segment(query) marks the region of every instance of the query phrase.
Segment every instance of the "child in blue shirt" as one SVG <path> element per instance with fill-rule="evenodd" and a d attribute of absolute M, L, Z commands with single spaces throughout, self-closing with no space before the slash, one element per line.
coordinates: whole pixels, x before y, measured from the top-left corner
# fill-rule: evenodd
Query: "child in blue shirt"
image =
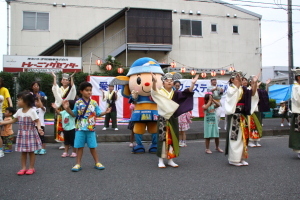
<path fill-rule="evenodd" d="M 97 145 L 95 129 L 96 120 L 96 116 L 101 116 L 106 114 L 110 112 L 111 110 L 109 107 L 105 112 L 101 112 L 97 102 L 91 99 L 92 91 L 92 84 L 88 82 L 84 82 L 80 84 L 79 88 L 82 98 L 76 101 L 75 105 L 73 110 L 70 109 L 69 102 L 68 100 L 63 101 L 63 106 L 66 111 L 73 117 L 77 117 L 75 138 L 74 147 L 78 148 L 77 155 L 77 164 L 70 171 L 77 172 L 81 170 L 81 161 L 84 147 L 86 142 L 88 146 L 95 162 L 94 168 L 101 170 L 105 168 L 99 161 L 96 149 Z"/>
<path fill-rule="evenodd" d="M 70 115 L 66 110 L 60 111 L 57 108 L 56 104 L 54 103 L 52 103 L 52 107 L 54 108 L 57 113 L 57 114 L 61 115 L 62 123 L 64 138 L 65 152 L 60 156 L 64 158 L 67 157 L 75 158 L 77 156 L 76 152 L 77 150 L 78 149 L 74 148 L 75 132 L 75 120 L 76 118 Z M 69 102 L 69 107 L 72 109 L 74 109 L 75 100 L 68 100 Z M 71 145 L 73 147 L 73 151 L 71 155 L 68 154 L 68 152 Z"/>

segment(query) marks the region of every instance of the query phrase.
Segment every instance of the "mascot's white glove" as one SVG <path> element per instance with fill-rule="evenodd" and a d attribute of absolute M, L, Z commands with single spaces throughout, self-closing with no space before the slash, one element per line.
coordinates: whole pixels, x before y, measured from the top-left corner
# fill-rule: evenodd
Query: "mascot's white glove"
<path fill-rule="evenodd" d="M 137 99 L 138 97 L 138 91 L 132 90 L 131 94 L 133 99 Z"/>

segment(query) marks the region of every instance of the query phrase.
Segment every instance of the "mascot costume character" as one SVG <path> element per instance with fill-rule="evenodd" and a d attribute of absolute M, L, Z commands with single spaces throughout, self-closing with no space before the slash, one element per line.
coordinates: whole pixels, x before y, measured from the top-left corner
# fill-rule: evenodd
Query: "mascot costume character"
<path fill-rule="evenodd" d="M 142 143 L 142 136 L 146 130 L 152 135 L 152 143 L 149 149 L 149 153 L 156 153 L 157 149 L 157 124 L 158 116 L 157 105 L 151 97 L 152 79 L 151 73 L 155 74 L 157 78 L 157 87 L 162 87 L 162 82 L 161 78 L 164 74 L 162 68 L 157 61 L 151 58 L 145 57 L 137 60 L 133 63 L 127 75 L 125 76 L 119 76 L 112 80 L 110 84 L 117 85 L 123 85 L 122 94 L 124 97 L 128 98 L 130 103 L 134 103 L 136 105 L 131 117 L 131 120 L 134 124 L 133 131 L 135 135 L 135 138 L 137 145 L 133 148 L 132 153 L 144 153 L 145 149 Z"/>

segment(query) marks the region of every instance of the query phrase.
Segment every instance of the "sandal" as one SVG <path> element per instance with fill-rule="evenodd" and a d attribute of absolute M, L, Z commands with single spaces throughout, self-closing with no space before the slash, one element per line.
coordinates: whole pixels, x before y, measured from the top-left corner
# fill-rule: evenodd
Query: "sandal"
<path fill-rule="evenodd" d="M 218 148 L 215 149 L 219 152 L 222 153 L 224 152 L 224 151 L 218 147 Z"/>
<path fill-rule="evenodd" d="M 26 171 L 26 175 L 31 175 L 35 173 L 35 169 L 30 169 Z"/>
<path fill-rule="evenodd" d="M 65 152 L 60 156 L 64 158 L 66 157 L 69 157 L 69 154 Z"/>
<path fill-rule="evenodd" d="M 26 170 L 22 170 L 24 169 L 20 170 L 17 172 L 17 175 L 25 175 L 26 174 Z"/>
<path fill-rule="evenodd" d="M 77 154 L 75 152 L 71 152 L 73 153 L 69 156 L 72 158 L 73 158 L 77 157 Z"/>
<path fill-rule="evenodd" d="M 210 149 L 206 149 L 205 152 L 208 154 L 212 154 L 212 151 Z"/>

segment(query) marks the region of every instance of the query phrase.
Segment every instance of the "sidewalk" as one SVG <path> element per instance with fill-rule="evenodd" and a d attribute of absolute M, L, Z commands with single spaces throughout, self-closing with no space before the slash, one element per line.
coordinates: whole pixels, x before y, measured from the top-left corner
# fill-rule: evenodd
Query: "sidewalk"
<path fill-rule="evenodd" d="M 96 126 L 97 140 L 99 142 L 128 142 L 130 137 L 130 130 L 127 129 L 127 123 L 118 124 L 118 131 L 114 131 L 113 129 L 107 129 L 106 131 L 102 131 L 103 125 Z M 263 136 L 287 135 L 289 134 L 289 127 L 286 123 L 284 127 L 280 127 L 280 118 L 269 118 L 263 120 Z M 186 131 L 187 136 L 187 140 L 191 140 L 202 139 L 205 137 L 203 132 L 204 128 L 203 121 L 193 121 L 190 130 Z M 45 139 L 47 143 L 55 143 L 54 136 L 54 125 L 46 125 L 45 130 Z M 226 132 L 224 129 L 224 119 L 220 123 L 221 130 L 220 131 L 220 138 L 225 138 Z M 151 134 L 146 133 L 143 138 L 144 141 L 151 141 Z M 15 135 L 17 135 L 18 125 L 14 123 L 13 128 Z"/>

